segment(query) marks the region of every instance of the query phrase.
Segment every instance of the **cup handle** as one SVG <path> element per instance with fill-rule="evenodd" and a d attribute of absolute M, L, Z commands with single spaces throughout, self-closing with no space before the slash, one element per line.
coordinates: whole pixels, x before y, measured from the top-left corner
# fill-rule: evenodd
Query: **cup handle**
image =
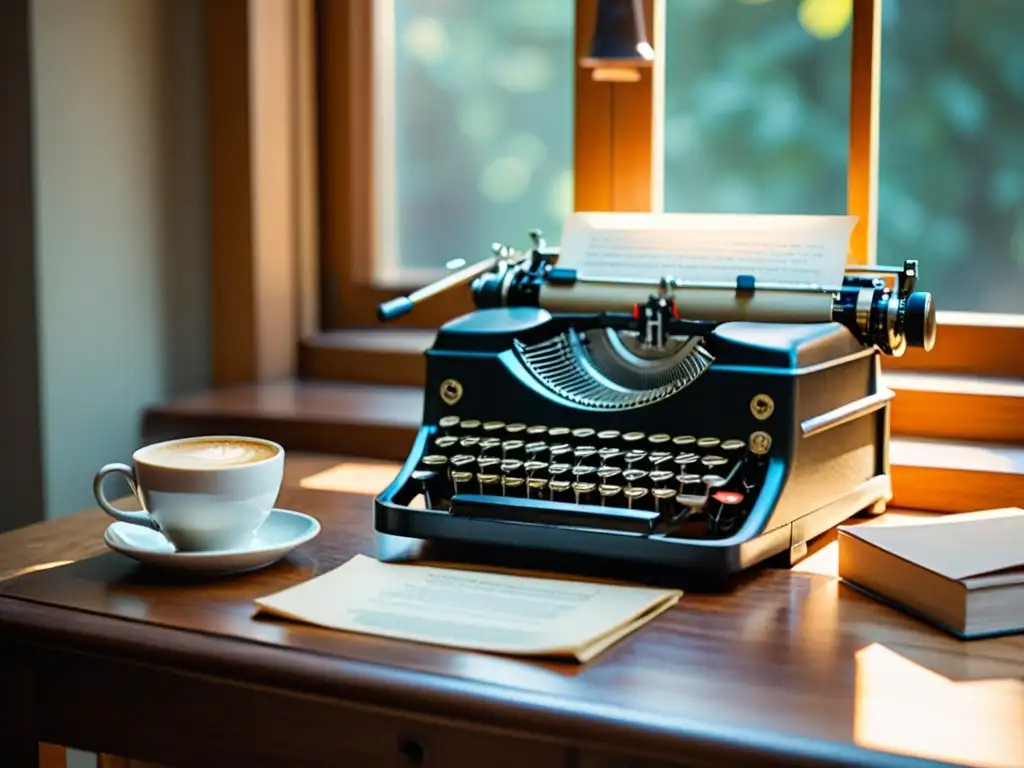
<path fill-rule="evenodd" d="M 110 475 L 118 474 L 124 477 L 134 495 L 138 498 L 137 486 L 132 468 L 124 464 L 118 463 L 112 463 L 102 467 L 94 477 L 93 486 L 94 495 L 99 506 L 108 514 L 120 521 L 131 523 L 154 529 L 159 529 L 147 512 L 123 510 L 114 507 L 105 496 L 103 489 L 104 480 Z"/>

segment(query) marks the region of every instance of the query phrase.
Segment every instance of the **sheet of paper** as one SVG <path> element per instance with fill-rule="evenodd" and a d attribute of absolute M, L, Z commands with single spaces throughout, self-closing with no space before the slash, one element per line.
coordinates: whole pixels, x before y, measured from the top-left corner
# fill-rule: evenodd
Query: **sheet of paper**
<path fill-rule="evenodd" d="M 336 629 L 461 648 L 515 655 L 572 657 L 583 663 L 678 602 L 682 591 L 521 576 L 444 567 L 384 563 L 359 555 L 342 566 L 307 582 L 255 601 L 260 610 L 281 617 Z"/>
<path fill-rule="evenodd" d="M 853 216 L 826 216 L 725 214 L 577 213 L 566 218 L 560 246 L 559 267 L 573 268 L 587 278 L 634 278 L 659 279 L 667 276 L 690 281 L 734 281 L 739 274 L 750 274 L 759 282 L 792 282 L 830 286 L 841 285 L 848 256 L 849 240 L 857 218 Z"/>

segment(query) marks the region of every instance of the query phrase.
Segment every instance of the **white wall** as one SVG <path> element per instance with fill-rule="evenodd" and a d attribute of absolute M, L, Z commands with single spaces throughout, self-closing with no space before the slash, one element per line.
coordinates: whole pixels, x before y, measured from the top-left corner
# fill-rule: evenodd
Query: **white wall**
<path fill-rule="evenodd" d="M 37 280 L 44 480 L 47 517 L 58 517 L 92 505 L 91 477 L 102 463 L 127 460 L 138 443 L 140 410 L 169 397 L 208 386 L 210 372 L 202 0 L 33 0 L 32 27 L 36 164 Z"/>

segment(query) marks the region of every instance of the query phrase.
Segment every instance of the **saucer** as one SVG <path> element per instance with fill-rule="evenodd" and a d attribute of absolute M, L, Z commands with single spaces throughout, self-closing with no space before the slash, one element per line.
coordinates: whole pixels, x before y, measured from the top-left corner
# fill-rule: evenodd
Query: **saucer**
<path fill-rule="evenodd" d="M 307 515 L 289 510 L 274 509 L 256 534 L 248 547 L 238 549 L 196 552 L 177 552 L 172 544 L 159 532 L 139 525 L 119 521 L 111 524 L 105 532 L 104 541 L 112 549 L 145 564 L 167 569 L 215 575 L 222 575 L 253 570 L 270 565 L 298 546 L 315 537 L 320 531 L 319 521 Z"/>

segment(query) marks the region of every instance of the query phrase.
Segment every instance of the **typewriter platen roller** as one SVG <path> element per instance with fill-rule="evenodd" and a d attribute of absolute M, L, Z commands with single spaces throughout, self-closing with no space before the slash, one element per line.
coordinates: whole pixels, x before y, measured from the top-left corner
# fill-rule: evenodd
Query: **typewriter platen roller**
<path fill-rule="evenodd" d="M 522 252 L 496 245 L 493 257 L 380 308 L 382 321 L 406 313 L 421 299 L 469 282 L 478 310 L 444 324 L 428 352 L 423 420 L 408 458 L 393 482 L 375 500 L 375 527 L 382 532 L 421 539 L 480 543 L 583 555 L 724 576 L 781 553 L 798 557 L 810 539 L 864 509 L 881 510 L 891 497 L 888 450 L 890 392 L 880 381 L 880 354 L 901 355 L 909 345 L 930 349 L 937 333 L 931 296 L 916 290 L 917 262 L 898 268 L 849 268 L 841 286 L 766 284 L 742 275 L 733 283 L 694 283 L 668 276 L 658 281 L 593 279 L 558 267 L 558 252 L 534 232 L 532 247 Z"/>

